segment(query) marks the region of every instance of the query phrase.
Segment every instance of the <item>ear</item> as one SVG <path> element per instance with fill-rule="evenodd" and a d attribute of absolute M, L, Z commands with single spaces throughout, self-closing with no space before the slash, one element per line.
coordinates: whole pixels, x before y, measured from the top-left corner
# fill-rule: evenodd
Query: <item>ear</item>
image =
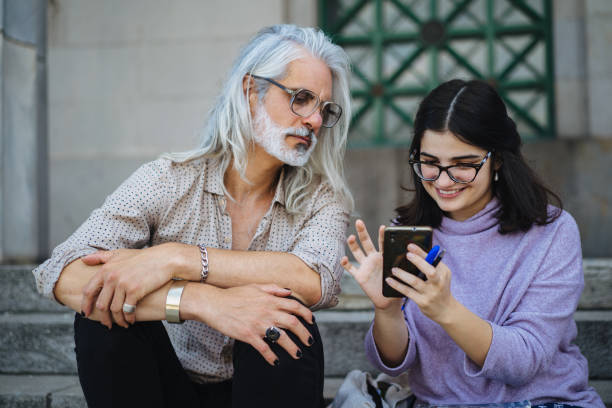
<path fill-rule="evenodd" d="M 254 80 L 249 74 L 245 74 L 243 78 L 242 84 L 244 96 L 248 96 L 248 101 L 252 116 L 257 103 L 258 96 L 255 85 Z"/>
<path fill-rule="evenodd" d="M 503 162 L 500 156 L 496 154 L 495 154 L 493 162 L 493 169 L 498 172 L 501 167 Z"/>

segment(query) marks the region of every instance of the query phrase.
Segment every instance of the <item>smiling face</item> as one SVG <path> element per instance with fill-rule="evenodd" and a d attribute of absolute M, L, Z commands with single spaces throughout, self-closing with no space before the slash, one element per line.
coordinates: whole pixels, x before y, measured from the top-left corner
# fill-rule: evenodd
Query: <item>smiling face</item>
<path fill-rule="evenodd" d="M 252 92 L 249 102 L 251 107 L 251 113 L 254 119 L 254 138 L 258 147 L 262 148 L 271 156 L 284 163 L 294 166 L 300 166 L 305 164 L 315 147 L 322 121 L 319 108 L 307 117 L 296 115 L 290 108 L 291 94 L 271 84 L 264 98 L 261 102 L 256 93 Z M 306 55 L 289 63 L 286 77 L 278 81 L 284 86 L 292 90 L 303 88 L 312 91 L 323 101 L 331 99 L 332 87 L 332 75 L 328 66 L 321 59 Z"/>
<path fill-rule="evenodd" d="M 471 183 L 463 184 L 453 181 L 446 172 L 442 171 L 438 179 L 434 181 L 421 181 L 424 188 L 435 201 L 441 210 L 454 220 L 462 221 L 471 217 L 483 209 L 493 196 L 492 185 L 492 174 L 493 159 L 488 159 Z M 447 166 L 464 163 L 473 164 L 479 164 L 488 153 L 485 149 L 463 142 L 450 131 L 436 132 L 427 129 L 423 135 L 420 145 L 420 156 L 415 159 L 443 166 Z"/>

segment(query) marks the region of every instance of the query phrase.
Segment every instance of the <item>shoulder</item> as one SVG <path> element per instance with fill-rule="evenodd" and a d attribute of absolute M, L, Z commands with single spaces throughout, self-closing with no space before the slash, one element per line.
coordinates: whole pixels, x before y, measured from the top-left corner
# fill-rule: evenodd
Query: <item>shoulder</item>
<path fill-rule="evenodd" d="M 309 207 L 315 212 L 319 211 L 321 208 L 332 205 L 343 209 L 348 212 L 348 207 L 344 202 L 340 193 L 335 190 L 329 181 L 324 180 L 320 175 L 315 175 L 311 184 L 311 190 L 309 202 Z"/>

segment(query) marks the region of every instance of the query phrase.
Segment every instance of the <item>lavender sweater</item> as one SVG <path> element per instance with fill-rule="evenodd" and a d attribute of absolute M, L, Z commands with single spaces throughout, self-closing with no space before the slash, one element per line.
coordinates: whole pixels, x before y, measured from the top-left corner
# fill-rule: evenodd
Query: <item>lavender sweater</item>
<path fill-rule="evenodd" d="M 375 367 L 394 377 L 406 371 L 413 392 L 421 400 L 434 404 L 505 402 L 529 400 L 533 403 L 548 402 L 564 402 L 586 407 L 604 407 L 594 388 L 588 386 L 588 366 L 578 347 L 572 343 L 578 332 L 573 318 L 583 286 L 582 257 L 578 228 L 573 218 L 565 212 L 551 224 L 532 227 L 527 233 L 499 234 L 497 220 L 494 216 L 499 204 L 495 198 L 483 210 L 466 221 L 460 222 L 445 217 L 434 233 L 434 242 L 447 250 L 443 261 L 452 270 L 451 291 L 456 299 L 492 326 L 493 334 L 491 346 L 482 368 L 473 363 L 439 325 L 423 315 L 414 302 L 407 302 L 404 317 L 411 337 L 405 360 L 397 367 L 388 367 L 382 361 L 374 343 L 371 327 L 365 339 L 366 354 Z"/>

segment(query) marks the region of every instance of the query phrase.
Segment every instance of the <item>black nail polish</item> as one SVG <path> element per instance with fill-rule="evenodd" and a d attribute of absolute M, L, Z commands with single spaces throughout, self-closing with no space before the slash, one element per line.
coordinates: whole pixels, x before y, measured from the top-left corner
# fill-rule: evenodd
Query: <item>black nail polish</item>
<path fill-rule="evenodd" d="M 311 345 L 314 343 L 314 340 L 312 336 L 311 335 L 308 339 L 308 344 Z"/>
<path fill-rule="evenodd" d="M 276 359 L 274 362 L 274 366 L 279 366 L 280 361 L 278 360 L 280 359 Z"/>
<path fill-rule="evenodd" d="M 296 352 L 296 356 L 299 358 L 303 357 L 301 356 L 303 355 L 301 350 L 299 350 Z"/>

